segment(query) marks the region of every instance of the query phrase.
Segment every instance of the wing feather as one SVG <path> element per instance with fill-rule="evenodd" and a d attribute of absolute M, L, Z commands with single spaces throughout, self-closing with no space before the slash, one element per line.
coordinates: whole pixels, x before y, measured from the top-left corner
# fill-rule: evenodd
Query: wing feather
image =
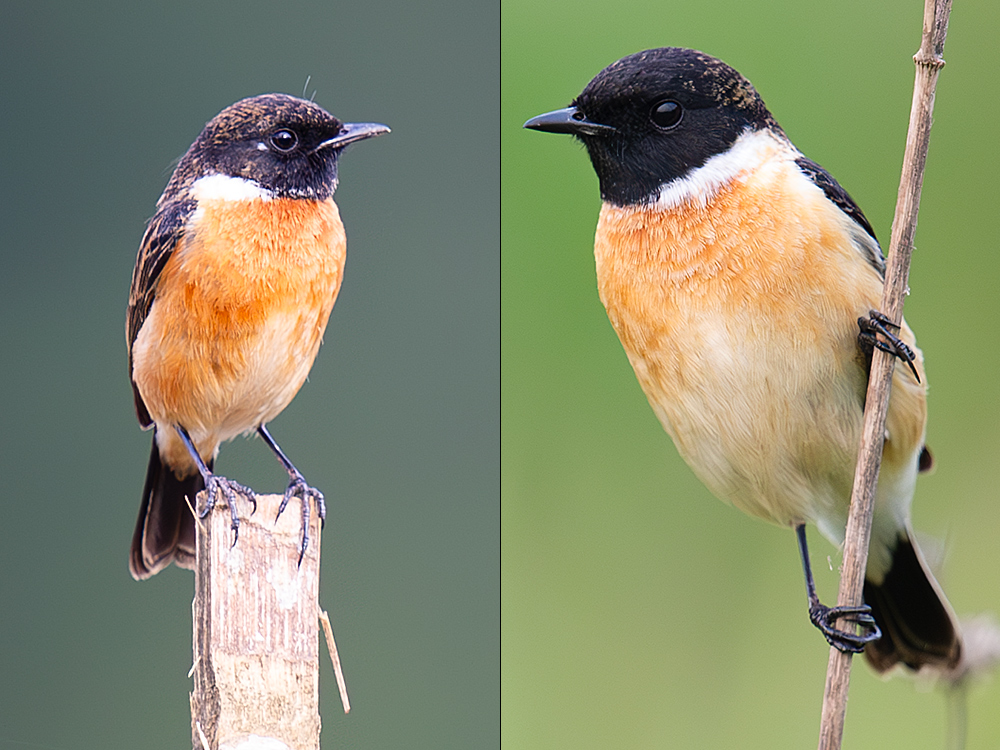
<path fill-rule="evenodd" d="M 134 268 L 127 311 L 126 330 L 130 379 L 132 383 L 136 412 L 140 424 L 145 428 L 150 426 L 153 422 L 132 377 L 132 351 L 133 345 L 155 299 L 157 280 L 181 238 L 187 223 L 195 208 L 194 199 L 171 202 L 161 206 L 149 223 L 142 239 Z"/>
<path fill-rule="evenodd" d="M 826 197 L 863 229 L 868 238 L 860 238 L 856 244 L 868 263 L 877 271 L 883 280 L 885 275 L 885 261 L 873 229 L 859 206 L 833 176 L 817 163 L 803 156 L 796 160 L 796 164 L 805 175 L 818 187 L 823 190 Z"/>

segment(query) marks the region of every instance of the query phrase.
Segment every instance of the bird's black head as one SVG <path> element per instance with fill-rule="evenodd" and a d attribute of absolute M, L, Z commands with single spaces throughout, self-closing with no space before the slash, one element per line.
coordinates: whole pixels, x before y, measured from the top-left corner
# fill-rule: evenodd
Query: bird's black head
<path fill-rule="evenodd" d="M 612 64 L 598 74 L 568 108 L 538 116 L 525 123 L 525 128 L 575 135 L 585 144 L 599 178 L 602 198 L 618 205 L 640 204 L 655 196 L 662 185 L 681 177 L 732 146 L 745 130 L 769 128 L 782 132 L 751 83 L 730 66 L 703 53 L 685 48 L 660 48 L 633 54 Z"/>
<path fill-rule="evenodd" d="M 375 123 L 344 123 L 314 103 L 284 94 L 266 94 L 239 101 L 223 110 L 208 123 L 182 159 L 167 188 L 167 193 L 183 190 L 201 177 L 217 174 L 250 180 L 279 197 L 325 199 L 333 194 L 337 181 L 337 161 L 342 150 L 350 143 L 389 132 L 386 126 Z"/>

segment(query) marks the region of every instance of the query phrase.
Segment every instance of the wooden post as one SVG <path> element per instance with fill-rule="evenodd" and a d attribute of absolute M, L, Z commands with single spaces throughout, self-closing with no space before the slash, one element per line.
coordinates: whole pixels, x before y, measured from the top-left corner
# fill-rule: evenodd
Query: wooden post
<path fill-rule="evenodd" d="M 943 52 L 952 0 L 925 0 L 921 47 L 915 55 L 916 77 L 902 171 L 891 235 L 884 288 L 880 311 L 897 324 L 902 318 L 903 299 L 908 290 L 907 282 L 929 140 L 935 90 L 939 71 L 944 65 Z M 873 356 L 866 401 L 865 417 L 846 533 L 838 606 L 856 606 L 861 604 L 875 494 L 883 446 L 892 372 L 896 364 L 892 355 L 876 349 Z M 841 745 L 850 677 L 851 655 L 831 647 L 822 709 L 819 750 L 839 750 Z M 850 627 L 849 622 L 838 620 L 838 628 Z"/>
<path fill-rule="evenodd" d="M 319 750 L 320 722 L 318 702 L 319 649 L 318 606 L 320 530 L 317 515 L 312 512 L 308 549 L 298 567 L 301 521 L 299 500 L 294 498 L 275 522 L 281 495 L 257 496 L 257 513 L 247 516 L 247 506 L 242 506 L 238 541 L 233 547 L 228 508 L 222 503 L 205 519 L 197 524 L 197 557 L 193 611 L 194 688 L 191 694 L 192 743 L 195 750 L 267 748 L 271 750 Z"/>

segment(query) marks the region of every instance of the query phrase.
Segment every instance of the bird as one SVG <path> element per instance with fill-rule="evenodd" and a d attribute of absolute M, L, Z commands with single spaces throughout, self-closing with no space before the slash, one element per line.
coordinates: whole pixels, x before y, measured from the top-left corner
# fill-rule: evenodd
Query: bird
<path fill-rule="evenodd" d="M 834 648 L 864 655 L 876 672 L 953 669 L 962 657 L 962 635 L 955 614 L 916 543 L 909 514 L 917 476 L 934 462 L 925 444 L 927 409 L 923 356 L 905 319 L 896 326 L 878 311 L 886 265 L 875 232 L 859 206 L 831 174 L 794 147 L 750 81 L 724 62 L 697 50 L 667 46 L 627 55 L 598 73 L 568 107 L 528 119 L 524 128 L 573 136 L 584 145 L 598 178 L 602 202 L 594 244 L 599 295 L 648 402 L 685 462 L 714 495 L 751 515 L 795 530 L 806 583 L 809 617 Z M 843 544 L 862 423 L 869 368 L 874 347 L 896 355 L 862 607 L 828 607 L 819 601 L 809 563 L 805 525 L 812 524 L 835 545 Z"/>
<path fill-rule="evenodd" d="M 184 569 L 195 567 L 194 518 L 187 505 L 207 489 L 202 518 L 222 499 L 229 507 L 234 545 L 238 537 L 240 498 L 256 509 L 254 490 L 212 471 L 220 444 L 241 434 L 258 433 L 290 476 L 278 515 L 293 497 L 301 499 L 303 524 L 299 561 L 307 548 L 310 506 L 315 501 L 320 518 L 325 519 L 324 494 L 308 484 L 277 444 L 266 425 L 288 405 L 303 384 L 313 364 L 342 281 L 346 249 L 344 228 L 333 196 L 338 182 L 338 160 L 347 145 L 390 132 L 382 123 L 344 123 L 313 102 L 275 92 L 238 100 L 209 121 L 176 166 L 141 239 L 131 282 L 126 319 L 128 364 L 136 414 L 142 429 L 153 429 L 152 447 L 129 557 L 130 572 L 136 580 L 146 579 L 173 562 Z"/>

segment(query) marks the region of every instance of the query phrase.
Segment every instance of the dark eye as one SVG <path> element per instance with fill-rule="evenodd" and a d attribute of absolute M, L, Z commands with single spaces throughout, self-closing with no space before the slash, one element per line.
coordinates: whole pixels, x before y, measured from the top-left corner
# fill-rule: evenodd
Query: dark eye
<path fill-rule="evenodd" d="M 298 142 L 298 136 L 292 131 L 287 129 L 283 129 L 277 131 L 270 136 L 270 143 L 277 151 L 284 152 L 288 152 L 295 148 Z"/>
<path fill-rule="evenodd" d="M 683 112 L 682 106 L 677 102 L 673 100 L 665 100 L 654 105 L 650 113 L 650 117 L 654 124 L 660 128 L 665 129 L 670 129 L 676 126 L 680 122 Z"/>

